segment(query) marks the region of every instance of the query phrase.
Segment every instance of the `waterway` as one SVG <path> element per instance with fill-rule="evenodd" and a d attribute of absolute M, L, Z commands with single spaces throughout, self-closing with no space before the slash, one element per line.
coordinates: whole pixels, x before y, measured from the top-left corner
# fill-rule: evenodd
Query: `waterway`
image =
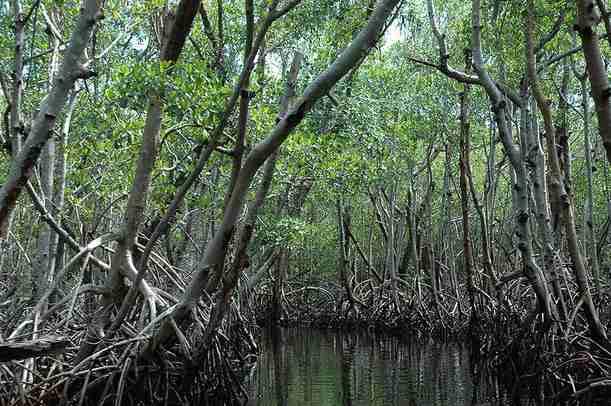
<path fill-rule="evenodd" d="M 471 353 L 465 344 L 382 335 L 371 332 L 345 333 L 300 328 L 277 330 L 263 334 L 260 341 L 260 357 L 250 376 L 246 387 L 249 394 L 249 406 L 416 406 L 491 406 L 511 404 L 507 390 L 493 374 L 482 371 L 477 374 L 473 373 Z"/>

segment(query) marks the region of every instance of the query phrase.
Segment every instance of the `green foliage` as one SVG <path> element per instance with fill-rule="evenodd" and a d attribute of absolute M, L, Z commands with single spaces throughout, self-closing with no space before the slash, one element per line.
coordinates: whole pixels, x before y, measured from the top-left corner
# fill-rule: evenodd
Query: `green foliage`
<path fill-rule="evenodd" d="M 424 1 L 406 1 L 381 44 L 322 100 L 283 144 L 270 197 L 258 224 L 259 229 L 253 249 L 266 244 L 286 244 L 296 251 L 321 253 L 318 259 L 332 273 L 335 266 L 337 231 L 335 204 L 342 197 L 356 213 L 371 216 L 368 188 L 396 189 L 400 208 L 407 206 L 409 184 L 414 184 L 417 203 L 422 201 L 428 184 L 426 166 L 430 164 L 435 186 L 432 199 L 434 216 L 441 216 L 446 145 L 450 152 L 450 213 L 460 210 L 456 196 L 459 98 L 463 85 L 414 60 L 439 63 L 438 45 L 432 33 Z M 165 111 L 159 158 L 154 172 L 149 214 L 163 211 L 177 188 L 194 166 L 198 145 L 207 140 L 218 122 L 242 68 L 245 36 L 243 1 L 223 1 L 223 77 L 215 65 L 216 52 L 198 17 L 179 62 L 171 68 L 159 62 L 159 44 L 151 22 L 167 3 L 159 0 L 140 2 L 106 2 L 105 17 L 88 55 L 104 55 L 91 63 L 99 76 L 79 84 L 80 92 L 67 148 L 67 198 L 83 218 L 92 219 L 101 201 L 108 202 L 130 192 L 149 96 L 163 93 Z M 370 0 L 304 0 L 295 10 L 274 24 L 265 42 L 265 76 L 255 71 L 249 88 L 255 95 L 250 104 L 246 152 L 267 136 L 275 125 L 287 70 L 296 50 L 305 55 L 297 86 L 298 95 L 341 52 L 368 19 Z M 482 51 L 490 75 L 517 91 L 525 73 L 524 24 L 525 2 L 483 2 Z M 32 117 L 48 90 L 49 43 L 40 11 L 35 13 L 27 30 L 26 96 L 22 108 L 26 122 Z M 464 49 L 471 46 L 471 2 L 434 0 L 435 16 L 448 48 L 448 64 L 455 69 L 465 70 Z M 490 105 L 483 90 L 475 85 L 471 91 L 472 176 L 478 192 L 487 189 L 486 162 L 494 137 Z M 231 160 L 225 155 L 215 155 L 187 201 L 187 207 L 201 209 L 211 219 L 219 217 L 231 171 Z M 582 213 L 585 193 L 580 86 L 573 77 L 569 85 L 569 106 L 565 117 L 574 151 L 573 186 L 578 212 Z M 300 215 L 292 217 L 277 213 L 277 204 L 292 180 L 305 177 L 315 179 Z M 13 53 L 12 16 L 7 2 L 0 3 L 0 73 L 9 78 Z M 575 16 L 571 6 L 560 29 L 538 56 L 540 64 L 574 46 L 570 26 Z M 602 153 L 596 146 L 594 179 L 596 224 L 604 223 L 608 185 Z M 67 40 L 79 10 L 79 1 L 44 1 L 47 9 L 55 8 L 58 27 Z M 537 40 L 551 31 L 563 6 L 552 0 L 537 0 Z M 501 144 L 497 144 L 495 160 L 500 173 L 496 206 L 500 212 L 510 207 L 510 186 Z M 541 86 L 555 100 L 564 69 L 561 63 L 541 70 Z M 231 149 L 236 136 L 237 118 L 234 113 L 221 140 L 224 148 Z M 217 41 L 219 28 L 216 2 L 204 2 Z M 270 2 L 255 2 L 258 28 Z M 0 183 L 7 172 L 8 155 L 0 151 Z M 363 240 L 368 232 L 365 224 L 354 224 L 355 233 Z M 571 58 L 580 73 L 585 68 L 580 52 Z M 7 110 L 7 100 L 0 98 L 0 112 Z M 22 1 L 24 10 L 30 10 L 33 0 Z M 602 42 L 605 53 L 609 52 L 606 42 Z M 595 130 L 591 139 L 599 140 Z"/>

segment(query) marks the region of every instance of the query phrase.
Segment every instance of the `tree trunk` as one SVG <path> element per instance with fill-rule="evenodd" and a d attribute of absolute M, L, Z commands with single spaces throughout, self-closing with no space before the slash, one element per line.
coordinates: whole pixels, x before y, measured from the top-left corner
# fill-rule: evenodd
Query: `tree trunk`
<path fill-rule="evenodd" d="M 339 279 L 346 293 L 346 297 L 350 306 L 346 314 L 347 317 L 351 311 L 357 313 L 351 285 L 349 272 L 350 270 L 350 242 L 349 238 L 351 223 L 351 219 L 350 208 L 345 206 L 341 197 L 336 200 L 338 224 L 338 233 L 339 239 L 338 243 L 339 251 Z M 343 300 L 340 300 L 340 304 L 343 304 Z M 341 311 L 341 306 L 339 310 Z"/>
<path fill-rule="evenodd" d="M 474 276 L 474 264 L 470 233 L 469 202 L 468 183 L 468 179 L 470 172 L 470 121 L 469 90 L 469 85 L 465 84 L 460 97 L 460 184 L 463 232 L 463 262 L 464 270 L 467 275 L 467 287 L 471 310 L 471 322 L 475 327 L 477 324 L 479 310 L 476 299 Z M 467 67 L 471 59 L 470 52 L 466 52 Z"/>
<path fill-rule="evenodd" d="M 541 143 L 541 137 L 539 133 L 536 110 L 536 104 L 533 102 L 532 111 L 532 126 L 529 139 L 529 151 L 535 151 L 535 157 L 531 161 L 533 166 L 532 171 L 535 206 L 536 210 L 536 216 L 539 232 L 543 244 L 544 260 L 544 271 L 550 275 L 555 295 L 559 302 L 560 306 L 560 316 L 563 320 L 567 320 L 568 314 L 564 296 L 560 283 L 560 276 L 557 270 L 560 268 L 562 260 L 555 245 L 549 208 L 548 197 L 545 155 Z"/>
<path fill-rule="evenodd" d="M 107 281 L 107 287 L 110 293 L 103 296 L 102 307 L 93 323 L 97 324 L 99 330 L 103 331 L 109 321 L 111 305 L 122 303 L 119 313 L 114 321 L 107 338 L 112 337 L 131 307 L 132 298 L 135 297 L 137 286 L 144 285 L 133 262 L 132 252 L 135 248 L 138 233 L 143 220 L 151 182 L 152 172 L 157 156 L 163 109 L 163 100 L 164 92 L 161 88 L 153 90 L 150 96 L 143 133 L 143 138 L 137 163 L 135 176 L 129 196 L 118 247 L 112 259 L 109 279 Z M 167 14 L 165 24 L 166 29 L 159 61 L 167 63 L 170 67 L 167 72 L 171 75 L 171 66 L 175 64 L 183 48 L 199 6 L 200 0 L 182 0 L 177 7 L 176 15 Z M 93 352 L 97 345 L 97 339 L 88 334 L 83 341 L 77 355 L 77 363 Z M 123 279 L 123 275 L 128 273 L 134 274 L 136 281 L 126 295 Z M 156 318 L 155 295 L 149 287 L 150 296 L 146 298 L 149 306 L 151 319 Z M 94 333 L 96 329 L 91 328 L 87 331 Z"/>
<path fill-rule="evenodd" d="M 556 133 L 552 118 L 552 114 L 550 106 L 539 87 L 537 80 L 536 61 L 533 48 L 534 16 L 534 9 L 533 0 L 528 0 L 527 38 L 528 64 L 528 74 L 533 94 L 544 119 L 548 153 L 552 178 L 551 182 L 553 198 L 560 203 L 562 218 L 565 228 L 569 251 L 574 267 L 575 274 L 579 288 L 580 294 L 584 301 L 586 315 L 592 335 L 601 342 L 607 343 L 607 337 L 599 318 L 597 310 L 592 300 L 585 265 L 580 250 L 576 230 L 572 200 L 566 191 L 562 172 L 560 168 L 556 145 Z"/>
<path fill-rule="evenodd" d="M 42 221 L 37 242 L 37 252 L 33 261 L 32 278 L 32 298 L 36 303 L 46 290 L 51 272 L 51 264 L 55 264 L 55 259 L 52 255 L 52 239 L 56 234 L 51 232 L 49 225 Z M 44 145 L 39 166 L 39 173 L 41 192 L 46 209 L 53 213 L 55 166 L 55 149 L 56 141 L 54 137 L 50 137 L 46 144 Z M 49 45 L 52 52 L 49 67 L 49 90 L 50 92 L 54 78 L 57 73 L 59 54 L 59 40 L 53 33 L 52 22 L 47 23 L 47 30 L 49 38 Z"/>
<path fill-rule="evenodd" d="M 577 21 L 575 28 L 579 33 L 581 40 L 593 97 L 596 108 L 596 112 L 598 119 L 599 131 L 607 155 L 607 159 L 611 164 L 611 100 L 610 102 L 611 91 L 607 73 L 600 48 L 596 27 L 600 21 L 600 17 L 595 5 L 595 0 L 577 0 Z"/>
<path fill-rule="evenodd" d="M 594 223 L 594 199 L 593 176 L 593 161 L 592 156 L 593 148 L 590 139 L 590 111 L 588 89 L 585 75 L 580 78 L 582 97 L 582 113 L 584 120 L 583 128 L 584 136 L 584 145 L 586 162 L 585 167 L 587 186 L 586 213 L 585 212 L 586 228 L 587 251 L 589 254 L 596 291 L 601 292 L 600 268 Z"/>
<path fill-rule="evenodd" d="M 480 0 L 472 0 L 472 47 L 474 68 L 491 101 L 500 137 L 516 177 L 514 188 L 515 192 L 516 227 L 518 239 L 518 247 L 522 256 L 524 274 L 532 285 L 537 297 L 539 310 L 546 315 L 547 320 L 553 320 L 552 303 L 544 279 L 540 269 L 534 260 L 532 249 L 532 241 L 529 228 L 529 196 L 525 165 L 526 151 L 514 144 L 508 126 L 506 112 L 507 102 L 496 84 L 485 69 L 481 52 Z M 527 131 L 527 116 L 523 110 L 521 122 L 521 131 Z M 523 104 L 520 109 L 525 110 Z"/>
<path fill-rule="evenodd" d="M 257 171 L 265 161 L 286 139 L 319 99 L 328 93 L 332 87 L 362 59 L 376 43 L 383 27 L 399 0 L 380 0 L 371 16 L 369 22 L 331 66 L 318 76 L 306 89 L 296 104 L 275 126 L 267 138 L 256 145 L 246 158 L 218 230 L 207 246 L 199 267 L 186 291 L 173 312 L 163 323 L 160 329 L 152 341 L 149 350 L 156 350 L 160 344 L 165 343 L 174 335 L 172 319 L 179 323 L 184 321 L 205 290 L 209 274 L 222 266 L 225 260 L 228 246 L 250 185 Z"/>
<path fill-rule="evenodd" d="M 434 245 L 431 240 L 426 240 L 423 242 L 422 261 L 424 270 L 429 272 L 431 284 L 431 288 L 435 310 L 439 313 L 440 309 L 439 279 L 435 261 Z M 431 159 L 427 159 L 427 184 L 428 189 L 425 200 L 424 205 L 426 220 L 426 227 L 428 230 L 432 230 L 432 198 L 434 186 L 435 184 L 433 180 Z M 432 233 L 428 233 L 428 238 L 432 238 Z M 422 237 L 427 238 L 423 234 Z"/>
<path fill-rule="evenodd" d="M 290 251 L 286 241 L 281 243 L 278 260 L 275 265 L 274 273 L 272 303 L 271 320 L 273 324 L 278 324 L 281 320 L 284 310 L 282 299 L 284 284 L 289 271 L 289 265 Z M 280 112 L 279 118 L 283 116 L 289 111 L 295 95 L 296 91 L 296 83 L 301 66 L 303 55 L 298 52 L 295 54 L 290 68 L 285 86 L 285 91 L 281 101 Z M 291 198 L 291 185 L 289 181 L 286 192 L 283 198 L 288 208 L 287 213 L 290 216 L 296 216 L 300 210 L 300 205 Z M 282 214 L 284 204 L 280 203 L 278 210 L 278 215 Z M 299 194 L 299 190 L 294 192 Z"/>
<path fill-rule="evenodd" d="M 78 97 L 78 91 L 73 91 L 69 98 L 68 106 L 60 134 L 56 144 L 56 156 L 54 172 L 55 178 L 54 183 L 55 189 L 53 195 L 52 209 L 51 212 L 52 216 L 60 222 L 63 215 L 65 198 L 66 174 L 66 148 L 73 114 Z M 64 246 L 65 244 L 64 240 L 60 238 L 59 234 L 54 232 L 51 237 L 50 250 L 49 277 L 50 281 L 54 279 L 56 270 L 61 270 L 63 267 Z"/>
<path fill-rule="evenodd" d="M 77 79 L 85 79 L 90 77 L 94 74 L 80 62 L 84 51 L 88 43 L 95 24 L 102 18 L 101 8 L 102 2 L 95 0 L 84 0 L 78 21 L 65 53 L 63 62 L 49 94 L 40 104 L 39 111 L 34 120 L 27 139 L 19 153 L 14 154 L 14 158 L 10 168 L 9 174 L 4 184 L 0 189 L 0 239 L 5 238 L 7 234 L 9 218 L 25 185 L 32 174 L 32 170 L 38 159 L 45 144 L 51 136 L 53 127 L 67 100 L 69 93 Z"/>
<path fill-rule="evenodd" d="M 7 147 L 10 151 L 14 161 L 21 149 L 22 145 L 22 137 L 25 132 L 24 124 L 21 119 L 21 111 L 24 85 L 23 80 L 25 37 L 25 23 L 20 0 L 12 0 L 11 5 L 13 17 L 15 42 L 14 53 L 12 79 L 12 87 L 10 97 L 10 104 L 8 108 L 9 114 Z M 2 219 L 2 203 L 0 200 L 0 250 L 4 251 L 8 246 L 8 236 L 12 221 L 13 214 L 10 212 L 6 214 L 6 219 Z M 2 189 L 0 189 L 0 199 L 2 196 Z"/>

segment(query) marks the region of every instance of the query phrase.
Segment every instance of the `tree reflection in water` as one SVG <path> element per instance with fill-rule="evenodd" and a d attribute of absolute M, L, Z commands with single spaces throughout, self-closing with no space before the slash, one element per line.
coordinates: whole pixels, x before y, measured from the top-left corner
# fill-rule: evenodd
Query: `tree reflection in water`
<path fill-rule="evenodd" d="M 461 344 L 424 341 L 414 341 L 404 338 L 373 335 L 369 333 L 358 334 L 320 331 L 303 329 L 279 329 L 264 334 L 261 341 L 262 352 L 254 375 L 249 383 L 250 406 L 273 406 L 278 405 L 311 406 L 383 406 L 441 406 L 506 405 L 509 397 L 501 385 L 488 373 L 481 371 L 475 385 L 467 347 Z"/>

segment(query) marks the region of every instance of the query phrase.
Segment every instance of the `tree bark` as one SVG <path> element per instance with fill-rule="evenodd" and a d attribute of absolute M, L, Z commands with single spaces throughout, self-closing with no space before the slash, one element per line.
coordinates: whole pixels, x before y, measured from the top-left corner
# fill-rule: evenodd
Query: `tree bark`
<path fill-rule="evenodd" d="M 532 124 L 528 142 L 529 144 L 528 149 L 535 152 L 535 157 L 531 161 L 533 166 L 532 171 L 535 206 L 537 223 L 543 246 L 544 260 L 544 272 L 546 272 L 552 277 L 552 285 L 555 295 L 559 302 L 560 308 L 560 316 L 563 320 L 567 320 L 568 315 L 566 305 L 557 270 L 560 267 L 561 261 L 554 239 L 549 206 L 547 185 L 548 183 L 545 155 L 541 143 L 541 138 L 537 118 L 537 112 L 536 102 L 533 101 L 532 114 Z"/>
<path fill-rule="evenodd" d="M 106 338 L 110 338 L 119 327 L 131 307 L 132 301 L 136 294 L 141 278 L 133 263 L 132 253 L 135 248 L 137 237 L 144 216 L 153 168 L 157 157 L 163 109 L 163 89 L 154 89 L 149 97 L 149 102 L 143 134 L 143 138 L 137 163 L 135 176 L 129 196 L 118 248 L 112 258 L 110 275 L 107 281 L 107 287 L 110 293 L 103 296 L 102 307 L 93 323 L 98 325 L 97 329 L 88 329 L 90 333 L 104 329 L 109 321 L 112 303 L 122 304 Z M 182 0 L 177 7 L 175 15 L 168 14 L 165 26 L 169 28 L 164 34 L 160 60 L 165 66 L 163 82 L 168 79 L 173 65 L 177 62 L 199 7 L 200 0 Z M 77 356 L 78 363 L 93 352 L 97 346 L 97 340 L 88 333 L 83 340 Z M 122 275 L 130 273 L 135 274 L 136 281 L 126 295 Z M 155 296 L 147 298 L 152 319 L 156 316 Z"/>
<path fill-rule="evenodd" d="M 468 178 L 470 173 L 470 126 L 469 85 L 466 83 L 460 96 L 460 182 L 461 202 L 463 229 L 463 262 L 464 270 L 467 275 L 467 287 L 471 309 L 471 321 L 474 325 L 477 323 L 479 310 L 477 304 L 476 299 L 474 275 L 474 265 L 471 239 L 470 235 L 471 231 L 470 227 L 469 208 Z M 469 66 L 471 58 L 470 52 L 466 52 L 467 66 Z"/>
<path fill-rule="evenodd" d="M 51 274 L 51 266 L 55 261 L 51 248 L 53 238 L 56 234 L 52 233 L 48 224 L 42 222 L 37 242 L 37 252 L 33 261 L 32 278 L 32 298 L 36 302 L 45 291 Z M 39 173 L 41 192 L 45 206 L 49 211 L 53 211 L 53 206 L 55 170 L 55 146 L 56 142 L 55 137 L 51 136 L 43 148 L 39 166 Z M 58 68 L 59 48 L 59 40 L 53 33 L 50 20 L 47 29 L 49 40 L 49 44 L 52 51 L 49 67 L 49 91 Z"/>
<path fill-rule="evenodd" d="M 350 306 L 346 314 L 347 316 L 350 311 L 357 312 L 351 286 L 349 273 L 350 267 L 350 241 L 349 237 L 351 224 L 351 219 L 350 208 L 345 206 L 341 197 L 336 200 L 338 224 L 338 230 L 339 266 L 339 276 L 340 282 L 344 289 Z M 343 305 L 343 299 L 339 302 Z"/>
<path fill-rule="evenodd" d="M 555 198 L 560 204 L 562 216 L 562 221 L 565 225 L 566 235 L 570 256 L 572 260 L 580 294 L 584 301 L 586 315 L 592 335 L 601 342 L 608 344 L 607 337 L 599 318 L 598 313 L 591 296 L 585 265 L 579 247 L 575 224 L 574 211 L 572 201 L 565 188 L 565 183 L 559 162 L 556 145 L 556 130 L 553 123 L 550 105 L 538 85 L 536 67 L 536 59 L 533 48 L 534 16 L 534 7 L 533 0 L 528 0 L 527 31 L 527 67 L 530 84 L 539 109 L 544 119 L 548 153 L 552 178 L 551 185 L 551 191 Z"/>
<path fill-rule="evenodd" d="M 52 135 L 54 125 L 68 98 L 69 93 L 77 79 L 85 79 L 90 77 L 94 74 L 80 62 L 96 23 L 103 18 L 101 10 L 102 1 L 94 0 L 83 0 L 81 11 L 77 24 L 65 53 L 63 62 L 49 94 L 40 104 L 39 111 L 33 122 L 27 139 L 19 153 L 15 154 L 7 179 L 0 189 L 0 239 L 6 238 L 9 218 L 25 185 L 29 178 L 45 144 Z"/>
<path fill-rule="evenodd" d="M 582 98 L 582 106 L 584 141 L 585 157 L 585 167 L 587 186 L 586 213 L 585 212 L 586 222 L 586 228 L 587 252 L 589 253 L 594 281 L 597 291 L 601 292 L 600 268 L 594 223 L 594 198 L 593 175 L 593 161 L 592 156 L 593 148 L 590 138 L 590 108 L 587 83 L 585 75 L 580 78 Z"/>
<path fill-rule="evenodd" d="M 500 137 L 516 177 L 514 188 L 515 194 L 514 200 L 516 204 L 515 209 L 517 213 L 516 228 L 519 241 L 518 246 L 523 260 L 524 274 L 528 279 L 535 291 L 539 304 L 539 310 L 545 314 L 548 320 L 553 320 L 553 303 L 550 298 L 541 270 L 534 260 L 532 249 L 532 239 L 529 228 L 529 196 L 525 165 L 526 151 L 514 144 L 509 128 L 506 112 L 507 102 L 496 83 L 492 79 L 485 68 L 481 52 L 481 39 L 480 0 L 472 0 L 472 38 L 473 66 L 491 102 Z M 527 118 L 522 111 L 521 130 L 526 132 Z M 521 110 L 525 110 L 523 96 L 520 101 Z"/>
<path fill-rule="evenodd" d="M 229 242 L 233 234 L 236 223 L 241 212 L 247 192 L 256 173 L 266 160 L 286 139 L 320 98 L 327 94 L 336 83 L 349 72 L 352 67 L 362 58 L 367 55 L 376 42 L 383 27 L 399 0 L 380 0 L 366 25 L 339 57 L 305 89 L 304 93 L 294 106 L 276 125 L 267 138 L 257 144 L 247 156 L 239 175 L 231 198 L 224 213 L 223 219 L 216 233 L 206 248 L 200 266 L 193 279 L 174 311 L 164 322 L 151 343 L 154 351 L 161 344 L 166 343 L 173 335 L 172 319 L 181 324 L 185 320 L 205 290 L 210 272 L 214 272 L 224 264 Z"/>
<path fill-rule="evenodd" d="M 15 42 L 13 66 L 12 90 L 10 104 L 10 137 L 11 153 L 15 158 L 20 151 L 22 144 L 22 137 L 25 131 L 24 126 L 21 120 L 21 108 L 23 92 L 23 79 L 24 59 L 25 37 L 25 17 L 22 12 L 21 4 L 21 0 L 12 0 L 11 4 L 13 16 Z"/>
<path fill-rule="evenodd" d="M 66 147 L 68 143 L 68 137 L 72 120 L 73 113 L 75 109 L 78 98 L 78 91 L 74 90 L 70 96 L 60 135 L 57 141 L 55 154 L 56 156 L 54 174 L 55 178 L 54 183 L 55 189 L 53 195 L 52 209 L 50 212 L 52 216 L 60 221 L 63 214 L 65 198 L 66 174 Z M 63 267 L 63 249 L 65 242 L 61 239 L 59 234 L 54 232 L 51 238 L 49 260 L 50 258 L 49 269 L 49 279 L 52 281 L 55 275 L 55 271 Z"/>
<path fill-rule="evenodd" d="M 575 27 L 579 34 L 581 40 L 593 97 L 596 108 L 596 113 L 598 118 L 599 132 L 606 150 L 607 159 L 611 164 L 611 103 L 610 99 L 611 93 L 607 72 L 603 59 L 596 31 L 596 27 L 600 21 L 600 17 L 595 5 L 595 0 L 577 0 L 577 23 Z"/>

